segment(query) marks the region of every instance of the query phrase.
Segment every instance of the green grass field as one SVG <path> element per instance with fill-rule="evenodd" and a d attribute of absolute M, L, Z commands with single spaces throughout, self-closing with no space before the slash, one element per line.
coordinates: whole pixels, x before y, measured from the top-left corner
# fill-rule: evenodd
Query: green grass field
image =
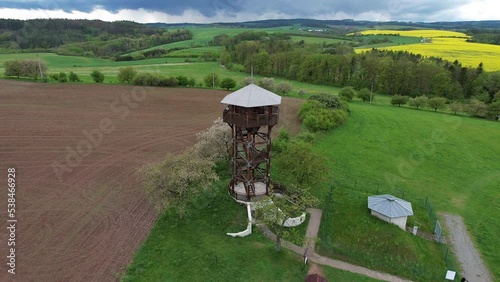
<path fill-rule="evenodd" d="M 428 196 L 435 209 L 462 215 L 491 272 L 499 279 L 500 275 L 500 258 L 496 250 L 500 249 L 500 241 L 495 234 L 500 234 L 498 221 L 500 194 L 497 187 L 500 182 L 500 123 L 471 118 L 398 107 L 375 105 L 355 102 L 351 104 L 352 112 L 347 124 L 327 134 L 316 143 L 315 148 L 327 157 L 332 168 L 331 175 L 335 180 L 333 215 L 326 223 L 326 234 L 330 236 L 329 242 L 322 242 L 322 253 L 341 257 L 354 262 L 388 271 L 388 266 L 401 259 L 399 270 L 414 271 L 409 261 L 417 259 L 419 263 L 417 269 L 432 269 L 432 263 L 440 260 L 438 247 L 403 232 L 370 216 L 366 204 L 368 195 L 392 193 L 400 197 L 404 194 L 413 201 L 418 223 L 426 220 L 426 214 L 422 207 L 424 198 Z M 324 199 L 328 188 L 324 187 L 315 192 Z M 444 271 L 442 262 L 433 268 L 438 271 Z M 438 275 L 432 271 L 425 275 Z M 420 275 L 411 278 L 417 279 Z"/>
<path fill-rule="evenodd" d="M 421 39 L 417 37 L 403 36 L 396 36 L 374 35 L 365 35 L 363 38 L 367 41 L 374 39 L 382 40 L 386 38 L 390 40 L 392 42 L 387 42 L 375 44 L 370 44 L 361 46 L 356 48 L 357 49 L 376 48 L 394 46 L 403 46 L 409 44 L 419 44 Z"/>
<path fill-rule="evenodd" d="M 299 42 L 302 40 L 307 44 L 333 44 L 343 42 L 347 42 L 349 41 L 339 39 L 327 38 L 318 37 L 302 36 L 291 36 L 292 43 L 293 42 Z"/>
<path fill-rule="evenodd" d="M 227 236 L 225 232 L 237 232 L 246 228 L 246 211 L 244 207 L 238 204 L 227 195 L 227 179 L 218 182 L 218 192 L 215 197 L 201 197 L 199 208 L 192 208 L 190 214 L 181 221 L 177 215 L 167 213 L 160 217 L 148 238 L 137 252 L 122 281 L 300 281 L 304 281 L 308 268 L 304 267 L 302 257 L 292 253 L 285 249 L 278 253 L 274 248 L 274 244 L 255 228 L 253 234 L 244 238 L 234 238 Z M 325 275 L 332 281 L 376 281 L 352 273 L 324 267 Z"/>

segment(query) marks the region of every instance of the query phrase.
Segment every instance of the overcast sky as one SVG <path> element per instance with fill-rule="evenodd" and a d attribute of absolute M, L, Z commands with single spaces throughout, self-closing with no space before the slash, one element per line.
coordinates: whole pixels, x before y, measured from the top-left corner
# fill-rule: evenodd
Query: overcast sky
<path fill-rule="evenodd" d="M 144 23 L 157 22 L 178 23 L 182 22 L 199 23 L 245 21 L 268 19 L 291 18 L 331 19 L 346 19 L 382 21 L 394 20 L 405 21 L 420 21 L 424 22 L 441 21 L 486 20 L 500 20 L 500 0 L 342 0 L 291 0 L 287 1 L 281 0 L 173 0 L 73 0 L 0 0 L 0 18 L 15 18 L 20 19 L 43 18 L 100 19 L 108 21 L 123 20 L 131 20 Z"/>

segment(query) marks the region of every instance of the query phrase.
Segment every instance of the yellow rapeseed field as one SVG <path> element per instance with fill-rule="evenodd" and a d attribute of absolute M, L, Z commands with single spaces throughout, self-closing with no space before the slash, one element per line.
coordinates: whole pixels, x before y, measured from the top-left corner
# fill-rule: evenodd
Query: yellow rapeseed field
<path fill-rule="evenodd" d="M 407 31 L 401 30 L 366 30 L 361 32 L 361 34 L 366 35 L 390 34 L 399 34 L 400 36 L 421 37 L 427 38 L 440 37 L 465 37 L 463 38 L 469 37 L 465 34 L 460 32 L 456 32 L 443 30 L 411 30 Z"/>
<path fill-rule="evenodd" d="M 457 60 L 466 66 L 477 67 L 482 61 L 485 71 L 500 71 L 500 46 L 496 45 L 466 42 L 466 35 L 463 33 L 449 31 L 435 30 L 414 30 L 410 31 L 388 30 L 370 30 L 361 32 L 364 34 L 394 34 L 398 33 L 402 36 L 412 36 L 432 39 L 428 42 L 424 43 L 384 47 L 379 48 L 383 50 L 405 51 L 429 57 L 441 57 L 452 62 Z M 368 48 L 366 49 L 357 49 L 356 52 L 363 52 L 372 49 Z"/>

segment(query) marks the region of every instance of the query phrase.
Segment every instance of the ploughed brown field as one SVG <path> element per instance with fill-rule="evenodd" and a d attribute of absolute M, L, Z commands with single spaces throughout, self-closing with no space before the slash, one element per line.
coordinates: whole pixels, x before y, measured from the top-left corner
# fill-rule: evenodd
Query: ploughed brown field
<path fill-rule="evenodd" d="M 0 281 L 112 281 L 129 264 L 136 249 L 147 236 L 157 216 L 141 185 L 137 169 L 145 164 L 161 160 L 167 153 L 178 153 L 195 142 L 195 134 L 209 127 L 214 119 L 221 116 L 224 105 L 219 103 L 228 92 L 223 91 L 180 88 L 163 88 L 77 84 L 47 84 L 0 80 Z M 16 275 L 7 274 L 8 239 L 7 220 L 7 168 L 16 168 Z M 279 123 L 294 133 L 300 128 L 295 115 L 302 101 L 284 98 Z"/>

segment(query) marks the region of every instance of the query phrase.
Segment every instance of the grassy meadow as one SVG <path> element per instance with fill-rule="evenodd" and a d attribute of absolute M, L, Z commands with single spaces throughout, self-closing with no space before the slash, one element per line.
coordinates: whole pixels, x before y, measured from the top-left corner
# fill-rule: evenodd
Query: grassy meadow
<path fill-rule="evenodd" d="M 234 238 L 227 236 L 225 232 L 237 232 L 246 228 L 246 211 L 245 207 L 236 203 L 226 192 L 228 179 L 224 179 L 217 183 L 217 193 L 210 196 L 202 196 L 196 208 L 192 208 L 190 213 L 182 220 L 176 215 L 167 213 L 160 217 L 148 238 L 137 252 L 125 273 L 116 274 L 121 277 L 121 281 L 285 281 L 303 281 L 307 275 L 308 267 L 304 266 L 302 258 L 285 249 L 276 253 L 274 244 L 255 227 L 253 235 L 243 238 Z M 330 281 L 378 281 L 344 271 L 323 267 L 325 274 Z"/>
<path fill-rule="evenodd" d="M 391 266 L 399 265 L 398 271 L 414 272 L 417 280 L 425 275 L 432 278 L 446 270 L 437 245 L 403 232 L 370 216 L 367 207 L 367 195 L 390 193 L 413 201 L 415 216 L 408 221 L 423 227 L 423 231 L 429 232 L 428 217 L 423 206 L 424 200 L 427 196 L 436 210 L 462 215 L 469 230 L 487 265 L 497 280 L 500 276 L 500 258 L 496 250 L 500 249 L 500 241 L 495 234 L 500 234 L 498 220 L 500 196 L 498 189 L 500 165 L 500 124 L 496 122 L 419 110 L 355 102 L 351 104 L 352 114 L 346 124 L 322 137 L 315 145 L 316 150 L 328 158 L 335 185 L 332 209 L 333 216 L 322 222 L 328 240 L 321 242 L 320 250 L 323 254 L 341 258 L 390 272 Z M 325 185 L 316 191 L 317 195 L 324 199 L 329 188 Z"/>
<path fill-rule="evenodd" d="M 366 35 L 381 34 L 399 34 L 402 36 L 412 36 L 416 38 L 431 38 L 430 42 L 409 45 L 387 46 L 372 46 L 384 50 L 405 51 L 430 57 L 441 57 L 452 62 L 456 60 L 460 61 L 463 65 L 476 67 L 482 62 L 486 71 L 500 71 L 500 46 L 496 45 L 477 43 L 470 43 L 465 40 L 469 37 L 464 33 L 440 30 L 413 30 L 409 31 L 391 30 L 366 30 L 361 33 Z M 368 51 L 372 48 L 367 48 L 364 46 L 355 51 L 362 52 Z"/>

